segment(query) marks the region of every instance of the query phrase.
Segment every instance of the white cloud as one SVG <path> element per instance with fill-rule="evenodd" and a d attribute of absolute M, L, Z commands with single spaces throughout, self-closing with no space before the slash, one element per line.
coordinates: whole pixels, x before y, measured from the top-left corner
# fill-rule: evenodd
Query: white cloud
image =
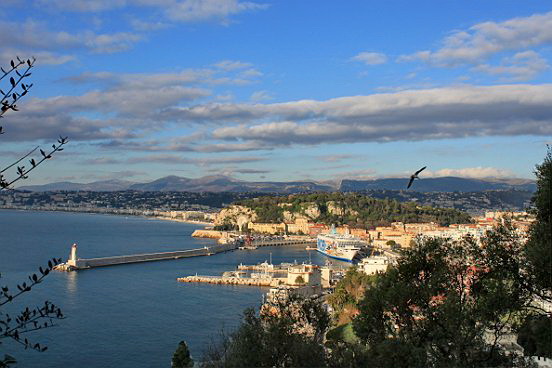
<path fill-rule="evenodd" d="M 460 169 L 446 168 L 431 172 L 429 169 L 425 176 L 430 177 L 441 177 L 452 176 L 459 177 L 480 179 L 485 178 L 509 178 L 516 177 L 512 171 L 508 170 L 490 167 L 475 167 L 471 168 L 458 168 Z"/>
<path fill-rule="evenodd" d="M 547 61 L 535 52 L 530 50 L 531 51 L 520 52 L 511 57 L 503 58 L 501 65 L 497 66 L 493 66 L 488 64 L 481 64 L 475 67 L 474 70 L 493 75 L 504 76 L 503 79 L 515 81 L 525 81 L 533 78 L 538 74 L 550 68 Z"/>
<path fill-rule="evenodd" d="M 242 78 L 254 78 L 259 77 L 263 75 L 264 74 L 256 69 L 250 68 L 239 73 L 239 77 Z"/>
<path fill-rule="evenodd" d="M 268 92 L 263 90 L 264 91 L 256 91 L 251 95 L 250 100 L 256 102 L 271 100 L 273 98 Z"/>
<path fill-rule="evenodd" d="M 19 23 L 0 21 L 0 42 L 4 48 L 16 48 L 22 51 L 35 55 L 41 53 L 47 56 L 52 56 L 54 52 L 58 53 L 63 50 L 73 50 L 84 49 L 96 53 L 111 53 L 123 51 L 130 49 L 134 44 L 142 39 L 141 35 L 128 32 L 110 33 L 95 33 L 91 31 L 77 32 L 51 31 L 45 23 L 28 20 L 23 23 Z M 73 56 L 59 55 L 55 59 L 66 61 Z M 46 60 L 52 60 L 55 58 L 51 57 Z M 55 62 L 50 62 L 50 64 L 55 64 Z M 57 62 L 58 65 L 63 62 Z"/>
<path fill-rule="evenodd" d="M 224 60 L 214 64 L 214 66 L 225 71 L 231 71 L 235 70 L 248 68 L 252 66 L 252 64 L 250 63 L 234 60 Z"/>
<path fill-rule="evenodd" d="M 267 9 L 267 5 L 248 1 L 230 0 L 37 0 L 38 6 L 55 6 L 59 11 L 80 12 L 100 12 L 134 6 L 141 7 L 153 7 L 164 11 L 167 18 L 175 21 L 188 22 L 206 21 L 215 19 L 224 20 L 233 15 L 249 11 Z"/>
<path fill-rule="evenodd" d="M 351 60 L 365 63 L 367 65 L 374 65 L 386 63 L 387 59 L 386 55 L 382 53 L 370 52 L 361 52 L 352 58 Z"/>
<path fill-rule="evenodd" d="M 69 136 L 74 140 L 94 140 L 124 138 L 132 138 L 164 129 L 174 123 L 174 119 L 164 112 L 172 108 L 188 105 L 192 102 L 212 95 L 212 91 L 207 87 L 221 80 L 228 84 L 240 85 L 248 81 L 226 77 L 226 71 L 214 68 L 190 69 L 169 73 L 137 74 L 120 74 L 109 72 L 89 72 L 64 78 L 60 82 L 80 85 L 79 90 L 85 89 L 89 85 L 93 87 L 81 94 L 63 95 L 44 98 L 25 98 L 19 105 L 21 111 L 16 114 L 9 113 L 3 126 L 10 131 L 3 137 L 4 141 L 15 141 L 45 139 L 51 139 L 52 132 Z M 224 150 L 223 146 L 211 148 L 213 150 Z M 203 139 L 203 134 L 198 132 L 197 139 Z M 200 150 L 196 146 L 186 150 Z M 186 148 L 179 145 L 177 149 Z M 182 145 L 181 139 L 177 144 Z"/>
<path fill-rule="evenodd" d="M 212 158 L 191 158 L 173 154 L 154 154 L 154 155 L 135 157 L 128 159 L 125 163 L 134 164 L 141 164 L 147 162 L 152 162 L 168 164 L 189 164 L 201 167 L 205 167 L 222 164 L 241 164 L 261 161 L 264 158 L 251 156 L 220 157 Z"/>
<path fill-rule="evenodd" d="M 335 142 L 383 142 L 403 140 L 419 140 L 453 138 L 473 136 L 530 135 L 548 135 L 552 134 L 552 85 L 501 85 L 486 87 L 466 86 L 404 91 L 393 93 L 336 98 L 324 101 L 304 100 L 273 104 L 212 104 L 167 110 L 166 118 L 189 122 L 210 122 L 231 125 L 217 129 L 213 132 L 213 138 L 230 141 L 241 140 L 240 144 L 251 142 L 264 142 L 268 145 L 311 144 Z"/>
<path fill-rule="evenodd" d="M 171 26 L 170 25 L 164 22 L 157 21 L 151 22 L 140 20 L 141 19 L 132 18 L 130 21 L 131 26 L 136 30 L 146 32 L 150 31 L 154 31 L 168 28 Z"/>
<path fill-rule="evenodd" d="M 16 48 L 3 48 L 0 52 L 0 64 L 4 65 L 8 65 L 10 61 L 16 56 L 18 56 L 23 59 L 26 59 L 31 57 L 35 57 L 37 61 L 37 65 L 59 65 L 74 61 L 77 58 L 73 55 L 67 55 L 58 54 L 53 52 L 45 51 L 36 51 L 24 50 Z"/>
<path fill-rule="evenodd" d="M 352 158 L 356 157 L 355 156 L 350 154 L 336 154 L 334 155 L 327 155 L 319 156 L 322 161 L 330 163 L 334 162 L 338 162 Z"/>
<path fill-rule="evenodd" d="M 97 53 L 112 53 L 124 51 L 131 49 L 134 44 L 144 38 L 140 35 L 128 32 L 122 32 L 110 34 L 95 34 L 91 32 L 87 32 L 77 37 L 83 40 L 85 46 L 92 52 Z"/>
<path fill-rule="evenodd" d="M 38 0 L 36 3 L 40 6 L 51 6 L 55 7 L 60 10 L 64 11 L 77 12 L 97 12 L 109 10 L 122 7 L 127 4 L 127 0 Z"/>
<path fill-rule="evenodd" d="M 259 10 L 267 8 L 267 5 L 250 2 L 246 2 L 235 0 L 185 0 L 181 1 L 175 1 L 166 12 L 167 17 L 175 21 L 192 22 L 216 19 L 224 20 L 230 16 L 235 15 L 242 12 L 254 10 Z"/>
<path fill-rule="evenodd" d="M 477 64 L 488 57 L 499 52 L 510 50 L 523 50 L 528 48 L 552 43 L 552 12 L 541 14 L 536 14 L 531 16 L 514 18 L 501 22 L 485 22 L 474 25 L 467 30 L 454 31 L 451 35 L 445 38 L 442 47 L 435 51 L 424 50 L 413 54 L 400 57 L 399 60 L 407 61 L 420 60 L 439 66 L 451 67 L 466 64 Z"/>
<path fill-rule="evenodd" d="M 347 178 L 345 179 L 367 180 L 372 180 L 376 178 L 376 171 L 372 169 L 358 169 L 360 170 L 355 170 L 340 172 L 333 175 L 331 176 L 334 178 L 338 179 L 342 179 Z"/>

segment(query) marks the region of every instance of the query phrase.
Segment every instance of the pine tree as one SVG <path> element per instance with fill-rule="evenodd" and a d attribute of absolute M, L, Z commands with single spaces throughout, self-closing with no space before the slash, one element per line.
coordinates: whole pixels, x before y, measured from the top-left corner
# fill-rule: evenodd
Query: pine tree
<path fill-rule="evenodd" d="M 192 358 L 191 358 L 189 350 L 187 345 L 185 341 L 180 341 L 180 342 L 173 356 L 171 364 L 172 368 L 182 368 L 193 367 L 194 363 Z"/>

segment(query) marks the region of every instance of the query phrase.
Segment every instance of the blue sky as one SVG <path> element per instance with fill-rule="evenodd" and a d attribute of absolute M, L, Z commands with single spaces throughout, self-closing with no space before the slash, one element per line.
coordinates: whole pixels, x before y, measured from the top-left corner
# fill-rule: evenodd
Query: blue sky
<path fill-rule="evenodd" d="M 3 120 L 2 162 L 6 164 L 39 143 L 48 147 L 60 133 L 71 140 L 68 147 L 23 184 L 27 185 L 66 180 L 80 182 L 110 179 L 146 181 L 169 175 L 192 177 L 222 174 L 245 180 L 325 180 L 403 176 L 427 164 L 426 176 L 505 177 L 531 178 L 535 163 L 541 162 L 552 139 L 552 6 L 542 1 L 486 1 L 471 5 L 464 1 L 384 1 L 92 0 L 3 0 L 4 10 L 0 16 L 0 61 L 5 67 L 14 56 L 37 58 L 31 94 L 19 103 L 20 112 L 8 112 Z"/>

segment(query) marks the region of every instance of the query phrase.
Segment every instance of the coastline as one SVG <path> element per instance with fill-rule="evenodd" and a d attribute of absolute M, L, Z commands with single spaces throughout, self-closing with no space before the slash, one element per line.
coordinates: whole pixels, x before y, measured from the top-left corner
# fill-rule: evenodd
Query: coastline
<path fill-rule="evenodd" d="M 201 225 L 208 226 L 212 226 L 215 224 L 213 223 L 204 221 L 192 220 L 187 220 L 174 218 L 158 216 L 144 216 L 144 217 L 161 220 L 177 222 L 184 223 Z"/>
<path fill-rule="evenodd" d="M 151 214 L 155 210 L 146 210 L 114 209 L 109 209 L 101 208 L 96 209 L 92 208 L 63 208 L 33 207 L 21 207 L 9 206 L 11 207 L 1 206 L 0 210 L 30 211 L 37 212 L 54 212 L 77 213 L 99 214 L 121 216 L 134 216 L 165 221 L 169 221 L 192 224 L 207 226 L 211 226 L 214 224 L 206 221 L 188 220 L 180 219 L 163 216 L 156 216 Z"/>

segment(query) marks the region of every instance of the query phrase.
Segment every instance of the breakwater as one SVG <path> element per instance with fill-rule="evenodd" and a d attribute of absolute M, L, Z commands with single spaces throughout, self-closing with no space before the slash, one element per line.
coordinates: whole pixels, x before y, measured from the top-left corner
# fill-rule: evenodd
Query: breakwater
<path fill-rule="evenodd" d="M 73 245 L 70 258 L 67 262 L 56 266 L 56 269 L 63 271 L 71 271 L 125 264 L 177 259 L 200 256 L 207 256 L 236 249 L 236 244 L 223 244 L 225 245 L 206 246 L 202 248 L 187 250 L 167 252 L 152 253 L 129 255 L 84 259 L 76 257 L 76 245 Z"/>
<path fill-rule="evenodd" d="M 190 276 L 179 278 L 177 278 L 177 281 L 182 282 L 186 282 L 190 283 L 194 282 L 216 284 L 223 285 L 221 284 L 232 285 L 257 286 L 275 286 L 279 285 L 279 280 L 270 278 L 246 278 L 228 277 L 206 276 Z"/>

